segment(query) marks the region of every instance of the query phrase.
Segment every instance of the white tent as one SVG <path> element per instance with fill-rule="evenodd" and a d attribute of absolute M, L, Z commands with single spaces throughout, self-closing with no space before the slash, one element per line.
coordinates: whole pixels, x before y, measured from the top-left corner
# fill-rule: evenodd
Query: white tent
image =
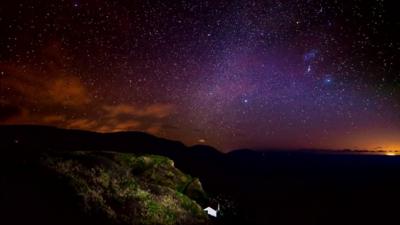
<path fill-rule="evenodd" d="M 217 210 L 214 209 L 210 207 L 208 207 L 203 210 L 206 211 L 208 215 L 212 216 L 213 217 L 217 217 Z"/>
<path fill-rule="evenodd" d="M 218 206 L 217 210 L 213 209 L 212 207 L 208 207 L 203 210 L 206 211 L 208 215 L 213 217 L 217 217 L 218 213 L 220 209 L 219 203 Z"/>

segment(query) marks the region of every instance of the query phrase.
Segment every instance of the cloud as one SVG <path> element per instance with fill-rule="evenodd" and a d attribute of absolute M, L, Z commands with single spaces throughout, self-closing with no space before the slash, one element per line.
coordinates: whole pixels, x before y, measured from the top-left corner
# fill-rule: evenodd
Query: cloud
<path fill-rule="evenodd" d="M 173 111 L 173 106 L 170 104 L 156 103 L 158 104 L 147 105 L 149 106 L 140 107 L 132 105 L 125 104 L 113 105 L 106 105 L 102 108 L 106 111 L 108 117 L 113 117 L 113 118 L 121 116 L 147 117 L 160 119 L 169 116 Z"/>
<path fill-rule="evenodd" d="M 153 134 L 157 134 L 160 133 L 161 129 L 162 131 L 162 125 L 158 124 L 154 124 L 144 130 L 145 132 Z"/>
<path fill-rule="evenodd" d="M 90 102 L 87 91 L 79 79 L 75 77 L 62 77 L 64 78 L 59 78 L 52 81 L 48 83 L 48 93 L 50 98 L 52 99 L 53 103 L 58 103 L 63 105 L 72 106 L 78 106 L 86 104 Z"/>
<path fill-rule="evenodd" d="M 102 107 L 104 114 L 101 125 L 97 130 L 101 132 L 112 132 L 128 130 L 138 130 L 148 132 L 154 134 L 159 133 L 163 128 L 163 120 L 174 112 L 174 106 L 170 104 L 164 103 L 156 103 L 148 105 L 144 106 L 140 106 L 131 104 L 105 105 Z"/>
<path fill-rule="evenodd" d="M 95 129 L 98 125 L 98 123 L 96 120 L 92 120 L 84 118 L 80 119 L 76 119 L 70 120 L 67 122 L 67 128 L 82 129 L 87 130 L 91 130 Z"/>
<path fill-rule="evenodd" d="M 46 115 L 48 116 L 43 116 L 42 122 L 46 124 L 50 124 L 59 123 L 66 120 L 65 116 L 63 115 Z"/>
<path fill-rule="evenodd" d="M 67 55 L 62 50 L 60 42 L 54 42 L 43 48 L 38 56 L 39 60 L 47 63 L 31 64 L 33 63 L 20 61 L 17 65 L 14 60 L 0 62 L 0 96 L 7 96 L 7 102 L 0 99 L 0 124 L 36 124 L 49 125 L 74 129 L 80 129 L 104 132 L 110 132 L 136 130 L 150 132 L 154 134 L 164 130 L 163 124 L 167 122 L 168 117 L 174 112 L 174 106 L 166 103 L 159 103 L 143 105 L 137 104 L 109 104 L 104 97 L 98 100 L 90 98 L 90 91 L 95 91 L 85 86 L 80 77 L 71 72 L 74 67 L 64 60 Z M 100 90 L 99 94 L 106 94 Z M 65 68 L 73 68 L 69 70 Z"/>
<path fill-rule="evenodd" d="M 107 105 L 103 106 L 103 108 L 107 114 L 106 116 L 111 117 L 116 117 L 126 115 L 136 115 L 139 110 L 135 107 L 131 105 L 125 104 L 122 104 L 118 105 Z"/>
<path fill-rule="evenodd" d="M 116 124 L 115 125 L 112 130 L 113 131 L 115 132 L 118 131 L 135 130 L 141 127 L 141 122 L 136 120 L 129 120 L 127 121 L 120 122 Z"/>
<path fill-rule="evenodd" d="M 91 119 L 87 118 L 74 119 L 66 120 L 65 117 L 59 116 L 50 116 L 44 117 L 45 122 L 55 122 L 65 120 L 64 127 L 78 129 L 91 130 L 101 132 L 112 132 L 136 130 L 156 134 L 160 132 L 164 129 L 164 119 L 173 113 L 173 105 L 162 103 L 157 103 L 155 104 L 149 105 L 142 107 L 135 105 L 124 104 L 112 105 L 105 105 L 99 106 L 103 112 L 100 117 Z"/>
<path fill-rule="evenodd" d="M 70 110 L 66 111 L 60 110 L 54 111 L 51 107 L 47 110 L 33 110 L 29 109 L 29 104 L 19 107 L 14 104 L 8 104 L 4 102 L 0 102 L 0 122 L 4 124 L 39 124 L 50 125 L 67 128 L 89 130 L 101 132 L 109 132 L 128 131 L 132 130 L 148 132 L 153 134 L 157 134 L 166 128 L 164 127 L 167 117 L 173 113 L 174 109 L 173 105 L 161 103 L 154 104 L 141 107 L 137 105 L 121 104 L 118 105 L 90 104 L 90 111 L 86 108 L 81 111 L 83 109 Z M 61 96 L 56 100 L 51 100 L 54 102 L 69 102 L 67 96 Z"/>
<path fill-rule="evenodd" d="M 79 78 L 62 70 L 52 69 L 48 71 L 39 71 L 32 68 L 23 67 L 10 64 L 0 64 L 0 70 L 4 71 L 5 75 L 1 79 L 1 85 L 7 88 L 8 92 L 12 92 L 16 98 L 17 98 L 25 104 L 56 105 L 60 105 L 76 107 L 89 103 L 90 99 L 87 90 Z"/>

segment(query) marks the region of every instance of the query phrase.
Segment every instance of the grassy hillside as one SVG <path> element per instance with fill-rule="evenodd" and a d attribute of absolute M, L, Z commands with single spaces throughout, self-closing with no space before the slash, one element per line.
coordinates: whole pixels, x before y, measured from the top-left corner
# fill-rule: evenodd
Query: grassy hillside
<path fill-rule="evenodd" d="M 7 213 L 11 224 L 25 221 L 24 215 L 31 216 L 36 222 L 65 224 L 86 221 L 92 224 L 142 224 L 206 224 L 208 219 L 199 203 L 206 202 L 206 196 L 198 179 L 185 174 L 176 168 L 173 161 L 165 157 L 154 155 L 137 155 L 125 153 L 105 152 L 53 152 L 51 153 L 43 153 L 28 159 L 22 158 L 11 163 L 15 168 L 8 167 L 7 171 L 3 170 L 2 179 L 4 183 L 2 194 L 2 205 Z M 58 216 L 48 215 L 53 209 Z"/>

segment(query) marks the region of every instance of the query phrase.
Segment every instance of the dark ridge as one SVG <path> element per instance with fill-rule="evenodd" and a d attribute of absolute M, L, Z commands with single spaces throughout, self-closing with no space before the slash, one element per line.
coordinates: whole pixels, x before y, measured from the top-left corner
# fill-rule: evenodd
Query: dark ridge
<path fill-rule="evenodd" d="M 220 160 L 223 154 L 213 147 L 204 145 L 199 145 L 188 147 L 180 142 L 157 137 L 143 132 L 131 132 L 100 133 L 73 129 L 65 129 L 48 126 L 30 125 L 0 125 L 0 132 L 1 139 L 0 144 L 0 148 L 5 154 L 9 155 L 32 154 L 49 151 L 110 151 L 130 153 L 153 154 L 166 156 L 174 160 L 177 166 L 186 172 L 196 175 L 202 173 L 202 169 L 205 162 L 215 164 Z"/>
<path fill-rule="evenodd" d="M 64 129 L 46 126 L 26 125 L 8 125 L 6 126 L 0 126 L 0 133 L 2 137 L 1 147 L 14 147 L 18 146 L 19 149 L 40 150 L 41 151 L 48 150 L 53 151 L 64 150 L 114 150 L 124 152 L 134 152 L 145 151 L 150 153 L 164 151 L 173 150 L 177 151 L 186 148 L 181 142 L 164 139 L 142 132 L 127 132 L 105 133 L 100 133 L 87 131 L 68 129 Z"/>

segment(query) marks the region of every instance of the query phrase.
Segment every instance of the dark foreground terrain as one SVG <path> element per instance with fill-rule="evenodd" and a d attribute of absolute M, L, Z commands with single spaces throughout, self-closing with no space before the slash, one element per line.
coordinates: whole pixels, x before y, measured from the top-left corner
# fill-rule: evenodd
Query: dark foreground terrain
<path fill-rule="evenodd" d="M 225 224 L 269 224 L 308 225 L 339 224 L 343 225 L 366 224 L 400 224 L 400 158 L 383 156 L 300 152 L 256 152 L 242 149 L 225 155 L 208 146 L 198 146 L 188 147 L 178 142 L 158 138 L 144 133 L 130 132 L 106 134 L 35 126 L 0 126 L 1 172 L 0 202 L 1 224 Z M 218 220 L 208 219 L 200 209 L 210 205 L 215 207 L 219 202 L 222 207 Z"/>

